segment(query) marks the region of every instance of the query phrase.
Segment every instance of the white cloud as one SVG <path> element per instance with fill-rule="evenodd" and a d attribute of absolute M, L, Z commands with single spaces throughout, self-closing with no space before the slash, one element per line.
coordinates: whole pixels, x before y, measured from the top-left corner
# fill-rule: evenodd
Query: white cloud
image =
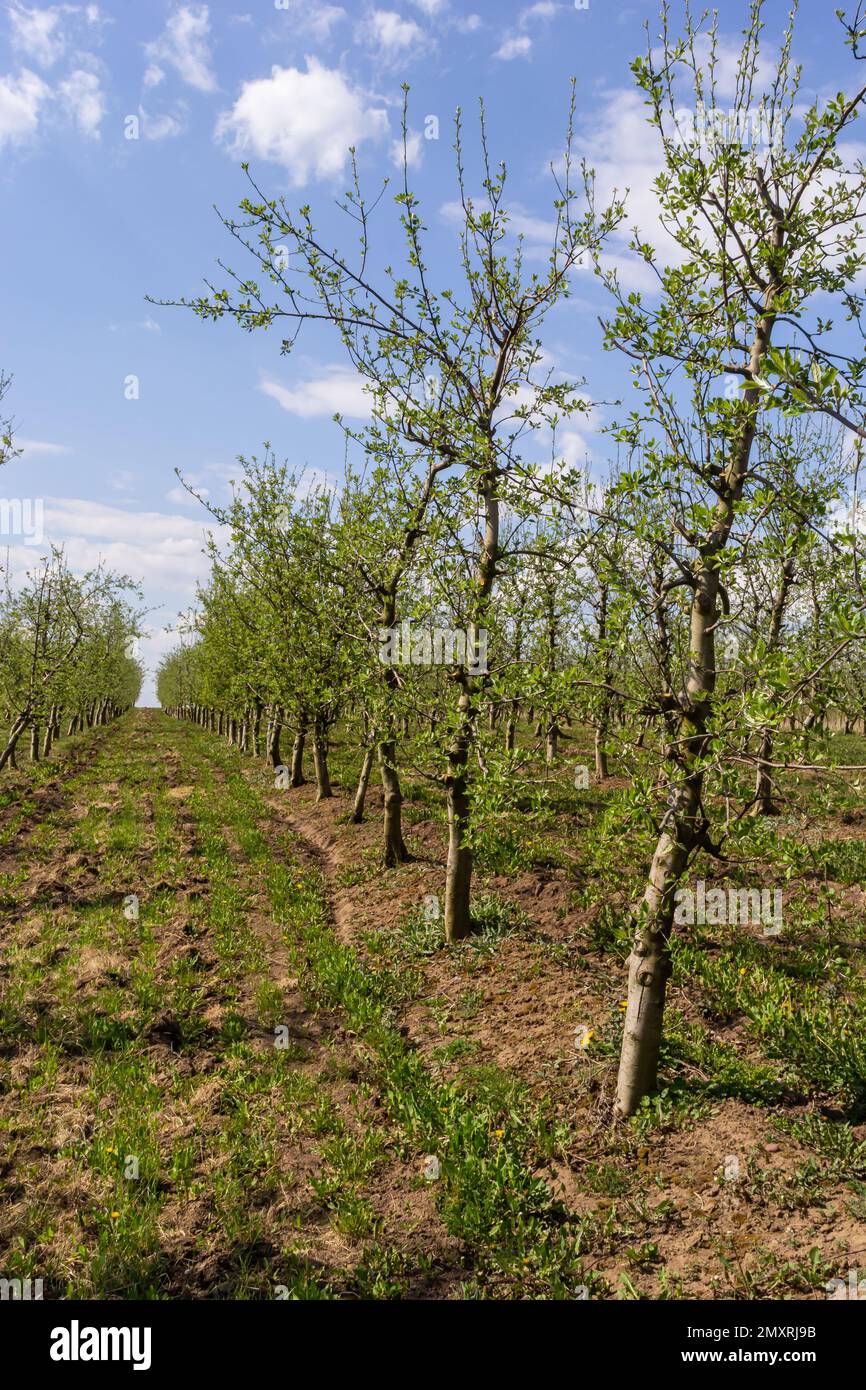
<path fill-rule="evenodd" d="M 217 83 L 212 67 L 209 41 L 210 25 L 209 7 L 205 5 L 180 5 L 169 17 L 165 29 L 159 38 L 145 45 L 145 53 L 151 64 L 144 75 L 147 85 L 155 85 L 161 78 L 163 65 L 173 68 L 186 84 L 202 92 L 215 91 Z"/>
<path fill-rule="evenodd" d="M 94 38 L 93 29 L 107 22 L 96 4 L 79 5 L 67 3 L 49 7 L 27 6 L 19 0 L 15 0 L 7 7 L 12 48 L 45 69 L 53 66 L 77 40 L 86 39 L 89 43 Z M 76 53 L 76 59 L 79 63 L 84 55 Z"/>
<path fill-rule="evenodd" d="M 423 140 L 420 132 L 409 130 L 406 137 L 405 156 L 409 168 L 419 168 L 423 160 Z M 403 168 L 404 152 L 404 143 L 402 135 L 392 142 L 390 150 L 391 160 L 397 168 Z"/>
<path fill-rule="evenodd" d="M 662 167 L 662 147 L 658 134 L 648 121 L 643 95 L 634 89 L 618 89 L 608 93 L 601 104 L 598 116 L 579 152 L 596 172 L 596 201 L 599 209 L 610 203 L 615 189 L 625 202 L 626 216 L 621 228 L 611 237 L 603 262 L 616 267 L 626 288 L 647 289 L 657 288 L 657 280 L 647 265 L 627 249 L 633 226 L 639 227 L 642 237 L 656 249 L 663 263 L 678 264 L 684 258 L 680 248 L 662 226 L 658 198 L 653 185 Z"/>
<path fill-rule="evenodd" d="M 270 77 L 245 82 L 232 109 L 219 117 L 214 135 L 234 154 L 251 154 L 283 164 L 295 186 L 303 185 L 312 177 L 324 179 L 337 177 L 345 166 L 349 147 L 358 146 L 366 139 L 375 138 L 387 131 L 388 121 L 386 111 L 366 106 L 364 97 L 350 86 L 339 71 L 326 68 L 313 57 L 307 57 L 307 71 L 273 66 Z"/>
<path fill-rule="evenodd" d="M 13 47 L 44 67 L 49 67 L 62 56 L 66 43 L 61 24 L 62 10 L 58 8 L 39 9 L 26 7 L 17 3 L 9 7 L 8 12 Z"/>
<path fill-rule="evenodd" d="M 528 57 L 532 48 L 532 40 L 527 34 L 506 38 L 494 55 L 495 58 L 505 61 L 509 61 L 519 57 Z"/>
<path fill-rule="evenodd" d="M 599 259 L 603 272 L 615 272 L 620 285 L 625 290 L 653 294 L 659 291 L 659 280 L 657 275 L 642 257 L 638 257 L 630 251 L 618 252 L 602 252 Z M 668 238 L 662 262 L 675 263 L 680 259 L 679 248 Z M 590 264 L 588 260 L 584 268 L 588 268 Z"/>
<path fill-rule="evenodd" d="M 325 368 L 322 375 L 307 379 L 291 389 L 267 377 L 260 383 L 260 390 L 275 401 L 286 411 L 303 418 L 330 417 L 337 413 L 356 419 L 367 419 L 371 413 L 371 396 L 364 388 L 363 379 L 351 369 L 335 365 Z"/>
<path fill-rule="evenodd" d="M 405 19 L 395 11 L 376 9 L 369 14 L 362 28 L 363 33 L 370 43 L 376 46 L 388 60 L 398 56 L 404 57 L 407 52 L 420 46 L 425 38 L 424 31 L 412 20 Z"/>
<path fill-rule="evenodd" d="M 522 26 L 540 20 L 548 20 L 554 17 L 560 7 L 554 0 L 537 0 L 537 2 L 521 11 L 518 22 Z"/>
<path fill-rule="evenodd" d="M 144 139 L 154 141 L 178 136 L 184 129 L 183 123 L 180 119 L 167 113 L 154 116 L 150 115 L 143 107 L 139 105 L 138 112 L 141 133 Z"/>
<path fill-rule="evenodd" d="M 22 69 L 17 78 L 11 75 L 0 77 L 0 149 L 6 144 L 21 143 L 35 134 L 38 126 L 40 107 L 51 94 L 49 88 L 38 75 L 28 69 Z"/>
<path fill-rule="evenodd" d="M 195 497 L 182 486 L 178 485 L 169 490 L 166 494 L 166 500 L 176 505 L 191 505 L 197 507 L 201 506 Z M 209 497 L 210 489 L 196 484 L 196 493 L 201 497 Z"/>
<path fill-rule="evenodd" d="M 342 7 L 328 4 L 310 5 L 307 0 L 302 0 L 299 10 L 297 21 L 319 41 L 327 40 L 330 36 L 331 30 L 338 24 L 348 18 L 347 13 Z"/>
<path fill-rule="evenodd" d="M 476 13 L 470 13 L 470 14 L 460 18 L 455 21 L 455 26 L 459 32 L 469 33 L 477 31 L 482 25 L 481 17 Z"/>
<path fill-rule="evenodd" d="M 584 435 L 576 430 L 569 429 L 561 431 L 557 439 L 558 451 L 567 467 L 571 468 L 583 464 L 592 457 L 592 451 Z"/>
<path fill-rule="evenodd" d="M 16 436 L 15 443 L 16 448 L 20 449 L 25 457 L 38 454 L 49 455 L 62 455 L 72 453 L 71 448 L 66 445 L 46 441 L 36 440 Z"/>
<path fill-rule="evenodd" d="M 141 583 L 150 605 L 160 604 L 172 622 L 178 609 L 185 609 L 194 601 L 196 585 L 207 578 L 210 567 L 205 551 L 205 534 L 210 531 L 222 547 L 231 541 L 228 528 L 217 525 L 201 506 L 189 517 L 176 512 L 142 511 L 88 499 L 49 497 L 44 502 L 45 541 L 42 552 L 52 543 L 63 546 L 70 568 L 80 575 L 100 563 Z M 150 632 L 141 645 L 143 660 L 152 670 L 162 655 L 177 644 L 178 637 L 164 629 Z M 10 569 L 14 579 L 33 566 L 35 547 L 18 543 L 9 547 Z"/>
<path fill-rule="evenodd" d="M 548 255 L 556 235 L 556 225 L 555 220 L 542 218 L 528 213 L 520 204 L 516 203 L 507 208 L 509 228 L 514 235 L 521 236 L 529 243 L 541 243 Z M 451 199 L 440 206 L 440 214 L 445 222 L 454 226 L 462 226 L 465 215 L 461 201 Z M 473 199 L 477 213 L 487 206 L 486 194 Z"/>
<path fill-rule="evenodd" d="M 426 15 L 431 18 L 443 12 L 446 8 L 447 0 L 412 0 L 412 3 Z"/>
<path fill-rule="evenodd" d="M 563 7 L 554 0 L 537 0 L 538 1 L 521 10 L 517 20 L 517 29 L 524 31 L 531 25 L 538 22 L 549 22 Z M 532 50 L 532 39 L 526 32 L 506 34 L 494 57 L 504 61 L 509 61 L 519 57 L 529 57 Z M 470 18 L 478 19 L 478 15 Z"/>
<path fill-rule="evenodd" d="M 742 44 L 739 39 L 717 36 L 715 52 L 715 82 L 716 99 L 731 99 L 735 96 L 741 68 Z M 771 85 L 775 74 L 779 51 L 775 45 L 762 43 L 757 65 L 754 88 L 756 101 Z M 703 73 L 705 88 L 708 88 L 711 43 L 708 33 L 702 33 L 695 40 L 695 54 L 698 65 Z M 688 94 L 694 102 L 693 84 L 687 69 L 678 69 L 683 84 L 688 84 Z M 665 59 L 660 47 L 653 50 L 654 59 L 658 64 Z"/>
<path fill-rule="evenodd" d="M 106 110 L 105 102 L 98 77 L 93 73 L 77 68 L 59 85 L 58 95 L 69 116 L 75 123 L 81 133 L 89 137 L 98 138 L 100 125 Z"/>
<path fill-rule="evenodd" d="M 51 541 L 64 543 L 73 568 L 85 568 L 94 564 L 101 555 L 107 565 L 138 579 L 155 582 L 161 589 L 171 582 L 187 586 L 208 567 L 200 555 L 204 530 L 211 529 L 220 534 L 221 528 L 211 525 L 203 512 L 198 519 L 152 511 L 130 510 L 91 500 L 74 498 L 46 498 L 45 503 L 45 534 Z"/>

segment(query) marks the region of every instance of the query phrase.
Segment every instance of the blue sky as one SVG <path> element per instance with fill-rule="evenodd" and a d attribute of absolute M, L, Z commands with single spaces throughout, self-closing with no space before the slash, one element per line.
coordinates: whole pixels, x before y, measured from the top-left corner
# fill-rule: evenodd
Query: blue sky
<path fill-rule="evenodd" d="M 217 500 L 225 500 L 235 458 L 270 440 L 278 455 L 338 478 L 344 449 L 334 409 L 360 419 L 367 407 L 333 333 L 305 331 L 291 359 L 280 358 L 278 331 L 245 335 L 229 324 L 205 325 L 183 311 L 150 306 L 144 298 L 196 294 L 220 257 L 246 271 L 211 207 L 231 212 L 247 188 L 239 163 L 247 159 L 264 190 L 310 204 L 325 227 L 336 226 L 332 202 L 345 186 L 346 149 L 356 144 L 363 181 L 371 189 L 394 169 L 403 82 L 410 82 L 413 176 L 429 229 L 429 261 L 447 268 L 454 247 L 452 119 L 461 105 L 472 181 L 478 97 L 486 100 L 492 154 L 507 159 L 513 222 L 532 256 L 544 248 L 553 192 L 548 165 L 561 149 L 571 76 L 578 80 L 577 147 L 597 168 L 600 194 L 630 186 L 630 216 L 655 240 L 651 183 L 658 156 L 627 66 L 645 48 L 643 21 L 657 21 L 658 3 L 556 0 L 524 5 L 505 0 L 381 0 L 377 3 L 260 0 L 198 4 L 110 0 L 107 4 L 0 5 L 0 284 L 0 366 L 15 376 L 5 407 L 14 417 L 23 454 L 0 475 L 3 498 L 43 499 L 45 539 L 64 544 L 76 569 L 104 561 L 141 581 L 153 612 L 141 654 L 151 669 L 174 639 L 164 630 L 193 599 L 196 578 L 203 576 L 203 510 L 177 486 L 175 467 Z M 558 371 L 587 380 L 589 397 L 599 401 L 623 394 L 624 364 L 601 353 L 597 314 L 605 302 L 588 276 L 576 275 L 573 298 L 550 317 L 545 345 Z M 804 99 L 853 85 L 855 67 L 841 44 L 831 0 L 804 0 L 795 48 L 804 65 Z M 603 459 L 607 448 L 597 431 L 611 411 L 600 406 L 565 433 L 562 446 L 571 458 Z M 732 85 L 746 0 L 722 0 L 722 84 Z M 609 248 L 625 283 L 645 288 L 647 271 L 631 261 L 621 237 Z M 0 536 L 17 573 L 32 561 L 40 545 Z M 383 255 L 395 248 L 394 220 L 384 205 L 380 218 Z M 788 6 L 769 4 L 767 32 L 771 46 Z M 137 400 L 125 383 L 137 377 Z M 155 702 L 150 680 L 142 700 Z"/>

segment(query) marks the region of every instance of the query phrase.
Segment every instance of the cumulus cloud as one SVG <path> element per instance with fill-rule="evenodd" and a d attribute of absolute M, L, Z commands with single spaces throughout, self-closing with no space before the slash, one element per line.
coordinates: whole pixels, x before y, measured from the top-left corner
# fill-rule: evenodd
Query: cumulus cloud
<path fill-rule="evenodd" d="M 181 5 L 171 13 L 163 33 L 155 40 L 145 45 L 145 53 L 150 63 L 145 73 L 145 84 L 152 87 L 162 80 L 165 67 L 172 68 L 186 84 L 202 92 L 210 92 L 216 89 L 217 83 L 211 64 L 209 7 L 205 4 L 199 5 Z"/>
<path fill-rule="evenodd" d="M 371 415 L 371 396 L 364 388 L 363 379 L 351 369 L 335 365 L 324 368 L 321 375 L 308 379 L 291 388 L 285 386 L 269 377 L 264 378 L 259 389 L 287 411 L 302 418 L 330 417 L 339 412 L 349 418 L 366 419 Z"/>
<path fill-rule="evenodd" d="M 98 78 L 94 73 L 81 69 L 76 69 L 58 86 L 58 96 L 63 106 L 82 134 L 92 138 L 98 138 L 100 125 L 106 110 L 105 101 Z"/>
<path fill-rule="evenodd" d="M 597 204 L 601 208 L 612 199 L 615 189 L 625 199 L 626 217 L 623 226 L 611 239 L 607 258 L 609 267 L 616 268 L 627 288 L 646 289 L 657 287 L 655 276 L 642 260 L 628 252 L 629 229 L 638 226 L 644 239 L 655 247 L 662 258 L 674 264 L 681 258 L 679 248 L 660 223 L 658 198 L 653 186 L 662 166 L 661 138 L 648 121 L 642 94 L 632 89 L 618 89 L 608 93 L 580 151 L 595 170 Z"/>
<path fill-rule="evenodd" d="M 415 21 L 403 18 L 397 11 L 376 9 L 369 14 L 361 27 L 363 36 L 388 60 L 398 57 L 403 58 L 410 52 L 418 49 L 424 44 L 425 33 Z"/>
<path fill-rule="evenodd" d="M 72 451 L 69 446 L 53 442 L 37 440 L 16 436 L 15 447 L 21 451 L 24 457 L 36 455 L 54 456 L 68 454 Z"/>
<path fill-rule="evenodd" d="M 506 34 L 499 48 L 493 56 L 504 61 L 509 61 L 519 57 L 529 57 L 533 46 L 532 38 L 525 31 L 534 24 L 546 23 L 555 17 L 564 6 L 554 0 L 536 0 L 536 2 L 522 9 L 518 15 L 516 30 Z"/>
<path fill-rule="evenodd" d="M 293 32 L 309 33 L 320 42 L 330 39 L 331 30 L 348 18 L 346 10 L 340 6 L 326 3 L 311 3 L 311 0 L 293 0 L 290 6 L 281 6 L 291 19 Z"/>
<path fill-rule="evenodd" d="M 177 607 L 185 607 L 194 599 L 196 584 L 206 579 L 210 567 L 204 551 L 206 533 L 211 531 L 221 545 L 229 540 L 228 528 L 217 525 L 199 509 L 199 516 L 183 516 L 176 512 L 142 511 L 90 499 L 49 497 L 44 500 L 44 543 L 39 549 L 45 551 L 52 544 L 62 546 L 72 570 L 81 574 L 100 563 L 141 583 L 151 602 L 166 603 L 173 618 Z M 33 566 L 35 547 L 17 543 L 8 549 L 12 580 Z"/>
<path fill-rule="evenodd" d="M 37 74 L 28 69 L 23 69 L 16 78 L 10 75 L 0 77 L 0 149 L 6 144 L 22 143 L 34 135 L 37 130 L 41 108 L 51 94 L 49 87 Z"/>
<path fill-rule="evenodd" d="M 728 100 L 735 96 L 740 73 L 742 48 L 740 39 L 717 36 L 715 50 L 715 83 L 716 99 Z M 769 43 L 762 43 L 755 76 L 755 93 L 759 96 L 761 92 L 769 89 L 775 74 L 779 48 Z M 695 57 L 707 83 L 711 48 L 711 42 L 708 33 L 702 33 L 695 40 Z M 682 83 L 685 97 L 694 99 L 694 91 L 687 72 L 682 69 Z M 655 61 L 660 64 L 665 59 L 661 48 L 654 48 L 653 53 Z"/>
<path fill-rule="evenodd" d="M 350 146 L 359 146 L 364 140 L 376 138 L 388 130 L 387 112 L 367 105 L 362 93 L 351 87 L 340 71 L 328 69 L 312 56 L 306 59 L 306 70 L 273 66 L 270 77 L 245 82 L 232 109 L 220 115 L 214 136 L 234 154 L 250 154 L 282 164 L 294 185 L 301 186 L 312 178 L 325 179 L 337 177 L 344 168 Z"/>
<path fill-rule="evenodd" d="M 62 545 L 70 567 L 79 575 L 100 563 L 141 583 L 151 606 L 161 606 L 172 621 L 179 607 L 183 610 L 194 601 L 197 584 L 206 581 L 210 564 L 204 552 L 206 531 L 211 531 L 221 545 L 229 541 L 228 530 L 215 524 L 199 510 L 199 516 L 183 516 L 175 512 L 141 511 L 81 498 L 45 498 L 45 550 L 50 543 Z M 177 634 L 152 629 L 141 643 L 139 656 L 152 672 L 163 655 L 177 643 Z M 34 546 L 14 545 L 8 550 L 12 576 L 19 576 L 34 563 Z M 152 683 L 146 683 L 143 699 L 154 701 Z"/>
<path fill-rule="evenodd" d="M 494 55 L 494 57 L 503 61 L 510 61 L 519 57 L 528 57 L 532 48 L 532 39 L 526 34 L 507 37 L 502 43 Z"/>
<path fill-rule="evenodd" d="M 166 500 L 176 505 L 187 505 L 199 508 L 200 503 L 187 489 L 179 485 L 169 490 L 166 494 Z M 196 484 L 196 491 L 199 497 L 207 497 L 211 494 L 208 488 Z"/>
<path fill-rule="evenodd" d="M 90 41 L 104 20 L 97 4 L 77 5 L 68 3 L 46 7 L 28 6 L 16 0 L 7 8 L 11 43 L 14 51 L 43 68 L 50 68 L 83 39 Z"/>
<path fill-rule="evenodd" d="M 423 141 L 420 131 L 411 130 L 407 132 L 404 152 L 404 143 L 402 135 L 392 142 L 390 149 L 391 160 L 397 168 L 403 168 L 404 155 L 409 168 L 418 168 L 422 164 L 423 156 Z"/>
<path fill-rule="evenodd" d="M 62 24 L 63 11 L 58 7 L 43 9 L 26 7 L 18 2 L 8 8 L 11 40 L 14 48 L 43 67 L 51 67 L 62 55 L 67 44 Z"/>
<path fill-rule="evenodd" d="M 139 104 L 138 113 L 140 132 L 144 139 L 156 141 L 167 138 L 173 138 L 181 134 L 184 129 L 183 121 L 177 117 L 168 113 L 157 115 L 151 115 Z"/>

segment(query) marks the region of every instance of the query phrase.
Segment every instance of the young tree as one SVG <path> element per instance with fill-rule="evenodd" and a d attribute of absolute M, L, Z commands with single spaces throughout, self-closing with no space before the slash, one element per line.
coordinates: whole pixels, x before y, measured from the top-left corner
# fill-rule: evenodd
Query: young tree
<path fill-rule="evenodd" d="M 308 206 L 294 212 L 283 199 L 269 200 L 251 179 L 253 194 L 241 203 L 241 220 L 223 219 L 227 229 L 255 260 L 264 282 L 228 273 L 231 288 L 209 286 L 209 295 L 181 302 L 205 319 L 232 318 L 246 331 L 288 320 L 294 335 L 283 340 L 282 351 L 288 353 L 302 324 L 321 320 L 335 325 L 353 364 L 369 384 L 377 420 L 394 424 L 404 442 L 441 466 L 440 481 L 465 499 L 462 526 L 477 526 L 478 543 L 466 612 L 470 650 L 476 650 L 489 620 L 501 558 L 500 509 L 511 479 L 521 466 L 520 443 L 524 432 L 584 406 L 573 384 L 537 379 L 542 353 L 537 335 L 550 308 L 568 293 L 570 274 L 589 252 L 596 251 L 618 216 L 616 208 L 595 215 L 591 182 L 584 169 L 579 191 L 573 186 L 571 120 L 554 204 L 555 222 L 548 265 L 540 272 L 526 270 L 520 241 L 511 242 L 504 165 L 490 165 L 482 107 L 481 136 L 483 197 L 475 201 L 467 191 L 459 111 L 456 122 L 457 188 L 462 217 L 458 243 L 462 291 L 434 290 L 424 248 L 425 231 L 404 158 L 402 187 L 395 200 L 405 246 L 405 266 L 376 271 L 370 234 L 372 208 L 361 192 L 357 172 L 341 206 L 358 238 L 356 253 L 327 245 L 316 231 Z M 449 829 L 445 922 L 449 941 L 470 932 L 469 897 L 471 877 L 469 765 L 479 698 L 484 684 L 463 661 L 454 670 L 455 713 L 447 749 L 446 795 Z M 393 773 L 392 748 L 387 747 L 382 758 L 383 776 Z M 277 286 L 282 297 L 272 298 L 267 281 Z"/>
<path fill-rule="evenodd" d="M 668 802 L 636 924 L 617 1095 L 618 1112 L 628 1116 L 655 1086 L 670 958 L 669 943 L 677 885 L 695 852 L 713 847 L 705 774 L 713 763 L 717 673 L 716 638 L 727 605 L 732 573 L 742 562 L 743 547 L 735 531 L 746 511 L 760 506 L 760 450 L 778 414 L 766 377 L 772 362 L 792 359 L 799 344 L 826 338 L 834 330 L 824 307 L 828 300 L 844 308 L 864 262 L 858 223 L 866 182 L 861 165 L 845 165 L 840 147 L 864 100 L 866 87 L 795 114 L 800 74 L 791 61 L 792 27 L 784 33 L 774 74 L 761 95 L 758 89 L 763 0 L 752 0 L 731 108 L 722 106 L 716 84 L 718 54 L 716 21 L 693 23 L 687 11 L 684 38 L 671 37 L 667 4 L 663 8 L 661 42 L 632 66 L 662 144 L 663 166 L 656 185 L 663 223 L 676 243 L 675 263 L 659 270 L 652 245 L 636 234 L 632 246 L 658 274 L 658 302 L 650 305 L 640 294 L 623 295 L 614 276 L 601 271 L 618 304 L 607 328 L 607 345 L 629 355 L 642 403 L 619 432 L 620 440 L 643 455 L 636 484 L 660 501 L 667 494 L 669 560 L 689 596 L 688 670 L 681 688 L 659 691 L 653 704 L 667 725 Z M 686 81 L 704 118 L 685 128 L 677 101 Z M 737 378 L 740 390 L 725 393 L 724 378 Z"/>

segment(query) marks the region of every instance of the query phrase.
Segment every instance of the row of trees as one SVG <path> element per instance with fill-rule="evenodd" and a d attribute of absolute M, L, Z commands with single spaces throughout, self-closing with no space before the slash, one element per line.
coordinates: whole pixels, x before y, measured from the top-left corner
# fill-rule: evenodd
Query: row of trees
<path fill-rule="evenodd" d="M 184 304 L 206 319 L 231 318 L 247 331 L 288 323 L 287 353 L 307 322 L 331 324 L 371 393 L 372 424 L 345 433 L 363 461 L 334 495 L 311 488 L 269 454 L 247 462 L 232 506 L 210 510 L 229 530 L 194 622 L 195 638 L 162 667 L 160 700 L 279 762 L 281 736 L 291 730 L 293 780 L 301 778 L 304 740 L 311 739 L 320 796 L 329 795 L 328 732 L 343 718 L 362 750 L 357 815 L 374 759 L 380 767 L 385 800 L 384 863 L 406 858 L 401 825 L 401 748 L 410 746 L 414 772 L 441 783 L 449 824 L 444 927 L 450 941 L 468 933 L 473 844 L 500 805 L 538 779 L 533 739 L 551 764 L 571 721 L 593 726 L 596 776 L 607 776 L 613 746 L 622 767 L 633 743 L 656 767 L 634 783 L 657 837 L 642 901 L 636 906 L 617 1108 L 628 1115 L 656 1084 L 676 890 L 697 853 L 715 853 L 750 820 L 773 811 L 784 763 L 803 765 L 807 740 L 834 704 L 862 711 L 864 614 L 857 499 L 864 423 L 862 317 L 864 170 L 851 139 L 866 87 L 806 105 L 792 55 L 793 25 L 781 35 L 769 78 L 762 49 L 763 0 L 751 0 L 731 106 L 719 99 L 716 21 L 686 19 L 677 37 L 663 6 L 660 38 L 632 68 L 660 145 L 659 227 L 634 229 L 630 249 L 655 275 L 653 294 L 625 293 L 605 248 L 624 223 L 623 200 L 598 207 L 591 172 L 574 164 L 571 123 L 556 178 L 549 260 L 528 262 L 509 225 L 505 167 L 490 165 L 482 113 L 480 197 L 468 193 L 460 118 L 456 124 L 459 289 L 436 288 L 425 252 L 425 226 L 405 168 L 395 204 L 406 251 L 402 265 L 383 264 L 357 173 L 343 203 L 352 241 L 334 246 L 315 227 L 310 209 L 267 198 L 256 184 L 228 228 L 257 268 Z M 615 462 L 603 481 L 562 463 L 556 440 L 563 421 L 589 409 L 584 386 L 551 369 L 542 338 L 548 314 L 568 293 L 575 268 L 590 262 L 609 297 L 603 343 L 630 371 L 635 407 L 609 426 Z M 731 773 L 749 766 L 751 790 L 731 820 Z M 842 27 L 855 72 L 864 31 L 859 10 Z M 394 632 L 421 634 L 417 659 L 395 659 Z M 708 118 L 686 130 L 678 114 L 689 95 Z M 450 633 L 448 658 L 435 661 L 435 631 Z M 514 738 L 519 713 L 530 719 L 531 741 Z"/>
<path fill-rule="evenodd" d="M 0 718 L 7 731 L 5 742 L 0 741 L 0 772 L 16 765 L 16 754 L 23 737 L 28 743 L 31 762 L 48 755 L 57 739 L 110 721 L 136 703 L 144 672 L 133 651 L 139 633 L 140 611 L 132 605 L 141 597 L 130 580 L 99 567 L 82 575 L 73 574 L 62 550 L 52 547 L 49 554 L 14 582 L 10 566 L 0 566 Z M 8 453 L 14 450 L 11 427 L 7 431 Z"/>

